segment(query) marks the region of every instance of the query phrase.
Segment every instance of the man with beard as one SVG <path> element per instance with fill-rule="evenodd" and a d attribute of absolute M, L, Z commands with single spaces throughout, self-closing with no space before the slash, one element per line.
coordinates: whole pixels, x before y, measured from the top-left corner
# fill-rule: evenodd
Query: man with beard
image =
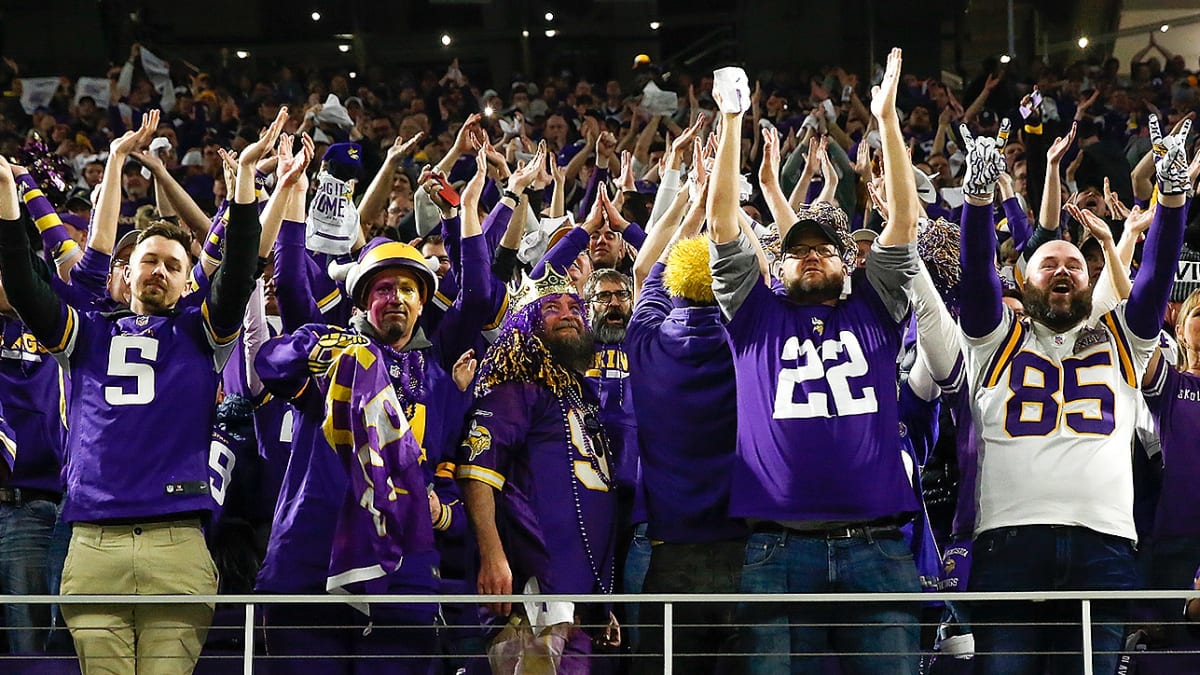
<path fill-rule="evenodd" d="M 612 592 L 614 576 L 614 537 L 617 506 L 608 435 L 600 419 L 600 396 L 595 382 L 584 375 L 594 360 L 594 338 L 584 318 L 584 305 L 567 278 L 550 268 L 540 278 L 526 278 L 500 334 L 482 362 L 476 390 L 477 400 L 460 452 L 457 472 L 479 547 L 478 591 L 482 594 L 542 593 L 583 595 Z M 555 634 L 563 641 L 560 673 L 586 673 L 593 642 L 581 626 L 602 626 L 596 637 L 614 645 L 620 640 L 615 624 L 597 604 L 566 606 L 535 616 L 525 616 L 521 606 L 490 604 L 486 608 L 503 619 L 514 609 L 540 633 L 543 627 L 556 625 Z"/>
<path fill-rule="evenodd" d="M 188 235 L 178 227 L 158 222 L 140 233 L 124 273 L 132 290 L 130 309 L 111 313 L 78 310 L 64 303 L 32 267 L 24 223 L 18 221 L 15 190 L 4 161 L 0 162 L 0 262 L 9 299 L 36 339 L 52 354 L 71 381 L 63 481 L 67 491 L 61 518 L 73 526 L 60 594 L 214 594 L 217 589 L 216 569 L 205 545 L 202 525 L 214 508 L 208 469 L 214 405 L 221 371 L 237 337 L 254 278 L 261 229 L 255 205 L 253 167 L 280 134 L 281 119 L 243 151 L 227 234 L 227 253 L 199 307 L 179 305 L 188 274 Z M 192 672 L 214 612 L 211 604 L 182 603 L 173 605 L 63 604 L 61 610 L 71 630 L 83 673 L 150 670 L 154 662 L 172 662 L 175 672 Z M 104 184 L 114 185 L 127 156 L 150 139 L 146 119 L 140 132 L 129 132 L 111 143 Z M 110 224 L 104 241 L 94 242 L 102 253 L 112 252 L 111 224 L 119 217 L 119 193 L 110 192 L 98 203 L 96 219 Z"/>
<path fill-rule="evenodd" d="M 618 542 L 617 561 L 621 564 L 618 575 L 622 593 L 641 593 L 652 546 L 646 536 L 646 512 L 641 487 L 636 418 L 631 389 L 628 385 L 629 369 L 624 344 L 626 330 L 632 315 L 633 296 L 632 281 L 628 276 L 614 269 L 598 269 L 586 280 L 583 293 L 588 302 L 588 314 L 596 343 L 595 359 L 585 375 L 599 387 L 601 402 L 600 419 L 613 440 L 614 470 L 618 487 Z M 638 623 L 638 605 L 626 605 L 621 620 L 623 624 L 635 627 Z M 627 642 L 636 647 L 637 631 L 630 629 Z"/>
<path fill-rule="evenodd" d="M 1184 146 L 1189 124 L 1164 139 L 1154 116 L 1150 120 L 1160 200 L 1145 243 L 1142 266 L 1126 303 L 1103 315 L 1094 327 L 1089 326 L 1091 292 L 1084 255 L 1071 243 L 1055 240 L 1039 247 L 1030 259 L 1024 291 L 1025 319 L 1020 321 L 1002 302 L 1001 285 L 992 263 L 996 250 L 991 203 L 995 179 L 1004 164 L 991 138 L 972 139 L 964 128 L 967 151 L 961 257 L 963 283 L 974 295 L 960 310 L 973 417 L 982 442 L 979 458 L 977 524 L 969 591 L 1120 590 L 1135 587 L 1132 465 L 1129 458 L 1141 378 L 1155 348 L 1183 236 L 1190 183 Z M 1059 672 L 1080 672 L 1079 604 L 982 603 L 974 609 L 977 673 L 1041 673 L 1048 665 Z M 1093 665 L 1095 672 L 1114 672 L 1126 613 L 1123 603 L 1092 603 Z M 1075 651 L 1045 662 L 1047 650 Z"/>
<path fill-rule="evenodd" d="M 919 592 L 918 572 L 899 528 L 920 508 L 901 457 L 895 366 L 909 310 L 906 290 L 917 270 L 916 227 L 920 211 L 912 171 L 886 171 L 890 220 L 875 241 L 863 272 L 850 275 L 857 250 L 822 209 L 807 209 L 799 219 L 786 209 L 775 215 L 781 236 L 783 294 L 764 285 L 750 240 L 740 233 L 737 196 L 741 113 L 725 113 L 707 200 L 715 298 L 727 320 L 737 380 L 737 458 L 733 466 L 729 515 L 745 519 L 754 528 L 746 547 L 740 590 L 747 593 Z M 821 672 L 821 657 L 790 657 L 832 650 L 853 654 L 840 657 L 844 669 L 859 673 L 918 673 L 919 631 L 916 603 L 860 603 L 835 609 L 803 604 L 753 602 L 739 609 L 748 673 Z M 890 54 L 885 76 L 870 105 L 881 126 L 886 166 L 909 165 L 895 104 L 900 74 L 899 49 Z"/>

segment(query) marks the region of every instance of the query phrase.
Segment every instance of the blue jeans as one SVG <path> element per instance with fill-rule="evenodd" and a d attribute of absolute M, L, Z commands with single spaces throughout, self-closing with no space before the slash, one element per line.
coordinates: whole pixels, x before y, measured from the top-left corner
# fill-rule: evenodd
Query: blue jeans
<path fill-rule="evenodd" d="M 758 602 L 741 604 L 737 614 L 741 632 L 741 653 L 750 655 L 745 669 L 748 674 L 823 673 L 820 653 L 831 650 L 847 655 L 840 658 L 841 671 L 854 675 L 917 675 L 920 661 L 919 603 L 829 603 Z M 742 593 L 833 593 L 920 592 L 921 586 L 911 552 L 898 530 L 847 539 L 828 539 L 789 531 L 752 533 L 747 543 L 741 581 Z"/>
<path fill-rule="evenodd" d="M 48 548 L 47 581 L 47 589 L 50 594 L 59 594 L 63 570 L 71 538 L 71 525 L 61 519 L 62 504 L 56 508 L 56 520 L 52 531 Z M 49 632 L 46 641 L 46 652 L 54 654 L 74 654 L 74 648 L 71 637 L 61 614 L 59 604 L 50 605 Z"/>
<path fill-rule="evenodd" d="M 646 535 L 647 523 L 639 523 L 634 526 L 629 548 L 624 562 L 622 580 L 622 592 L 629 594 L 637 594 L 642 592 L 644 582 L 650 562 L 652 549 L 650 541 Z M 636 603 L 625 604 L 625 611 L 622 632 L 624 646 L 632 651 L 637 649 L 640 638 L 640 605 Z"/>
<path fill-rule="evenodd" d="M 1042 525 L 992 529 L 978 535 L 975 541 L 969 591 L 1128 590 L 1137 585 L 1133 542 L 1080 527 Z M 982 675 L 1019 675 L 1025 673 L 1082 673 L 1080 602 L 979 602 L 971 609 L 976 650 L 976 672 Z M 1093 667 L 1096 674 L 1114 674 L 1122 644 L 1123 624 L 1127 616 L 1127 602 L 1091 602 Z M 1069 652 L 1049 657 L 1045 652 Z"/>
<path fill-rule="evenodd" d="M 47 572 L 48 550 L 56 515 L 56 505 L 50 501 L 36 500 L 17 505 L 0 503 L 0 584 L 5 595 L 47 594 Z M 44 605 L 26 605 L 5 603 L 5 618 L 10 652 L 16 654 L 30 654 L 41 653 L 48 623 L 48 607 Z"/>

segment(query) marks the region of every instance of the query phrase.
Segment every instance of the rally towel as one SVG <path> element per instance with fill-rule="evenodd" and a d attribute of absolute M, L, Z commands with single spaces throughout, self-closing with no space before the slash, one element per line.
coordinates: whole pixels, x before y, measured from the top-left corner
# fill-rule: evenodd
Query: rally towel
<path fill-rule="evenodd" d="M 388 576 L 400 568 L 406 553 L 433 550 L 433 532 L 420 448 L 399 403 L 383 359 L 372 344 L 361 336 L 341 340 L 354 334 L 342 333 L 320 339 L 313 352 L 326 351 L 309 361 L 330 364 L 316 379 L 325 395 L 324 436 L 343 463 L 351 483 L 338 516 L 327 580 L 327 591 L 346 593 L 385 593 Z M 363 612 L 370 613 L 365 606 L 354 605 Z"/>
<path fill-rule="evenodd" d="M 306 247 L 311 251 L 335 255 L 340 255 L 349 253 L 357 236 L 359 224 L 358 212 L 353 201 L 353 187 L 349 181 L 342 180 L 325 171 L 321 171 L 316 178 L 316 193 L 310 205 L 306 222 Z"/>

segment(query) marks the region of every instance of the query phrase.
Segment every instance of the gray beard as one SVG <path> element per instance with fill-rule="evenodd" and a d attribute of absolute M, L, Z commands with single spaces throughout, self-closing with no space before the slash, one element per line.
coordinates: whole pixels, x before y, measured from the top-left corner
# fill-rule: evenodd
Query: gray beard
<path fill-rule="evenodd" d="M 624 324 L 610 324 L 606 321 L 602 321 L 593 326 L 593 332 L 595 342 L 602 344 L 612 345 L 621 343 L 624 339 L 627 326 Z"/>

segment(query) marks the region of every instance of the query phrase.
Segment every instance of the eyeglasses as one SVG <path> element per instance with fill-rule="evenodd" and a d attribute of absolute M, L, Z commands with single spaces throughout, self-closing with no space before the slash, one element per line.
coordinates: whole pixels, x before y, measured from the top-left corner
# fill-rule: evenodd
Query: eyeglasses
<path fill-rule="evenodd" d="M 114 268 L 119 267 L 128 266 L 130 260 L 119 258 L 115 258 L 111 260 L 110 268 Z"/>
<path fill-rule="evenodd" d="M 608 304 L 615 298 L 622 302 L 632 299 L 632 292 L 628 290 L 620 290 L 618 291 L 601 291 L 592 295 L 589 300 L 594 303 L 599 304 Z"/>
<path fill-rule="evenodd" d="M 837 256 L 839 252 L 836 246 L 832 244 L 822 244 L 814 246 L 800 244 L 789 249 L 784 254 L 784 259 L 802 259 L 807 258 L 810 252 L 815 252 L 819 258 L 832 258 Z"/>

